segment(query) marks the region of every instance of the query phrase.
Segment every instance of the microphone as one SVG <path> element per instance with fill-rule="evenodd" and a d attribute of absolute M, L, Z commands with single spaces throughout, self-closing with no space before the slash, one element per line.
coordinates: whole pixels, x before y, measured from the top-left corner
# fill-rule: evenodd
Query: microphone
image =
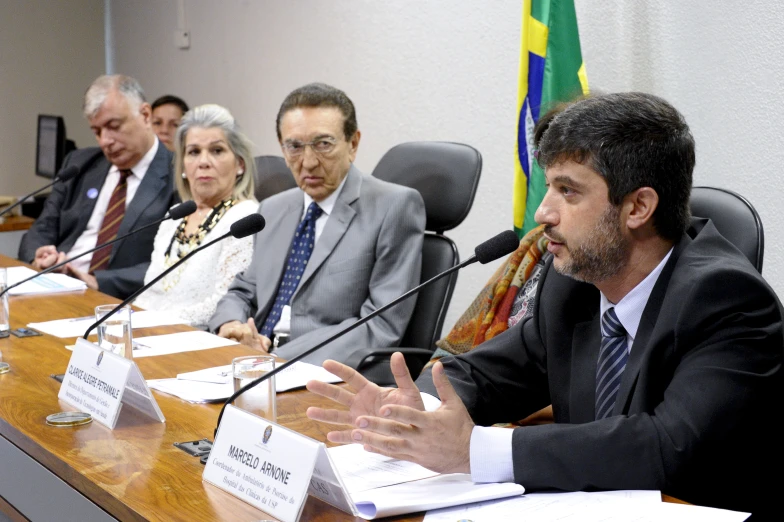
<path fill-rule="evenodd" d="M 246 237 L 261 231 L 265 225 L 265 220 L 262 215 L 255 213 L 243 218 L 233 223 L 230 227 L 229 232 L 193 250 L 176 262 L 147 284 L 143 286 L 115 307 L 108 313 L 99 320 L 92 324 L 84 333 L 83 338 L 87 339 L 88 335 L 98 326 L 112 316 L 120 309 L 125 306 L 176 268 L 198 252 L 210 246 L 231 236 L 238 239 Z"/>
<path fill-rule="evenodd" d="M 464 261 L 452 267 L 415 287 L 394 300 L 379 308 L 366 316 L 361 318 L 332 336 L 253 381 L 242 387 L 229 397 L 224 403 L 219 415 L 215 431 L 216 433 L 227 405 L 231 403 L 240 395 L 326 345 L 363 324 L 438 280 L 452 273 L 478 261 L 482 264 L 486 264 L 514 251 L 519 245 L 519 240 L 515 232 L 506 230 L 477 246 L 473 255 Z"/>
<path fill-rule="evenodd" d="M 47 268 L 33 275 L 18 282 L 8 286 L 0 293 L 0 297 L 12 289 L 39 276 L 49 273 L 59 268 L 76 259 L 122 240 L 132 235 L 154 226 L 158 226 L 163 221 L 169 219 L 180 219 L 195 212 L 197 207 L 194 201 L 190 200 L 174 206 L 173 206 L 163 218 L 148 224 L 140 228 L 133 230 L 128 233 L 67 259 L 60 263 Z"/>
<path fill-rule="evenodd" d="M 63 169 L 58 173 L 55 176 L 52 182 L 20 198 L 13 204 L 0 212 L 0 217 L 7 213 L 27 199 L 50 187 L 59 182 L 65 182 L 79 175 L 80 171 L 76 165 L 72 165 Z"/>

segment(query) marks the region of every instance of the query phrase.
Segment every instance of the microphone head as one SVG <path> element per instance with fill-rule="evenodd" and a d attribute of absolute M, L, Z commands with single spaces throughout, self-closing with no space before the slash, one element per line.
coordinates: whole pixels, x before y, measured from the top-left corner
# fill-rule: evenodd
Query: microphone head
<path fill-rule="evenodd" d="M 174 220 L 179 219 L 192 214 L 197 210 L 197 206 L 194 200 L 190 200 L 174 206 L 169 210 L 169 218 Z"/>
<path fill-rule="evenodd" d="M 235 238 L 243 238 L 253 234 L 257 233 L 263 229 L 265 225 L 265 220 L 262 215 L 255 213 L 247 216 L 237 221 L 230 226 L 230 234 Z"/>
<path fill-rule="evenodd" d="M 74 165 L 70 165 L 60 171 L 57 175 L 57 180 L 65 182 L 77 176 L 80 172 L 79 166 Z"/>
<path fill-rule="evenodd" d="M 507 230 L 500 233 L 488 240 L 482 243 L 475 248 L 475 255 L 478 261 L 483 264 L 493 261 L 516 250 L 520 241 L 515 232 Z"/>

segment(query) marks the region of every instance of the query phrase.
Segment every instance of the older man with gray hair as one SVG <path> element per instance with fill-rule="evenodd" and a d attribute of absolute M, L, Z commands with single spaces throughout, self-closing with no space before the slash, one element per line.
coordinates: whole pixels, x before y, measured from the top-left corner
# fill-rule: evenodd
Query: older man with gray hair
<path fill-rule="evenodd" d="M 46 201 L 43 212 L 23 239 L 20 246 L 19 259 L 31 263 L 35 268 L 44 269 L 91 249 L 118 236 L 160 219 L 176 201 L 171 169 L 172 155 L 158 140 L 151 127 L 151 108 L 138 81 L 122 74 L 98 77 L 87 90 L 84 101 L 84 114 L 98 142 L 98 146 L 75 150 L 64 159 L 63 167 L 76 165 L 81 174 L 68 182 L 57 184 Z M 126 297 L 142 286 L 145 273 L 149 264 L 156 230 L 152 227 L 115 244 L 86 255 L 66 265 L 63 271 L 86 282 L 89 287 L 120 298 Z"/>

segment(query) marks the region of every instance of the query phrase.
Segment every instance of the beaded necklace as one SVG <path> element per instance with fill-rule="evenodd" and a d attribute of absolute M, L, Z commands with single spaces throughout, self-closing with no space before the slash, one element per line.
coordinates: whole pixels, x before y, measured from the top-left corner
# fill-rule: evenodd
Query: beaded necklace
<path fill-rule="evenodd" d="M 213 208 L 209 215 L 200 223 L 196 231 L 191 234 L 186 234 L 185 230 L 190 216 L 185 216 L 174 233 L 165 254 L 164 269 L 169 268 L 180 259 L 184 257 L 201 245 L 204 238 L 217 224 L 229 209 L 238 202 L 234 197 L 221 202 Z M 162 282 L 164 291 L 167 292 L 178 284 L 186 264 L 182 264 L 177 270 L 163 278 Z"/>

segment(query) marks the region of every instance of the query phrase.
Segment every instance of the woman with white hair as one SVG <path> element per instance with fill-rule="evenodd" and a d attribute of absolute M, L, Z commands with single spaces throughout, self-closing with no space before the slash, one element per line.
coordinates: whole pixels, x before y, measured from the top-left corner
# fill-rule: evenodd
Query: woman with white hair
<path fill-rule="evenodd" d="M 217 105 L 202 105 L 191 110 L 185 114 L 175 136 L 175 156 L 174 163 L 175 183 L 181 199 L 185 201 L 192 199 L 197 205 L 196 212 L 180 220 L 163 221 L 156 236 L 150 265 L 145 277 L 146 284 L 197 247 L 227 233 L 234 222 L 255 212 L 258 205 L 253 197 L 255 165 L 251 152 L 251 144 L 238 127 L 229 111 Z M 253 249 L 253 236 L 240 239 L 230 237 L 192 257 L 141 295 L 134 304 L 146 309 L 166 310 L 174 313 L 192 325 L 204 325 L 214 313 L 219 300 L 226 292 L 235 275 L 246 269 L 251 260 Z"/>

